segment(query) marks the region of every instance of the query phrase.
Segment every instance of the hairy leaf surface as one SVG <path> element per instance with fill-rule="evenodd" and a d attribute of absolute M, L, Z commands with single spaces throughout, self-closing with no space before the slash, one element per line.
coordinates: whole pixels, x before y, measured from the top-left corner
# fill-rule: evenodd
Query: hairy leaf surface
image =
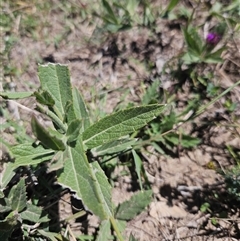
<path fill-rule="evenodd" d="M 51 96 L 55 103 L 54 108 L 53 106 L 54 111 L 63 122 L 64 118 L 65 108 L 68 102 L 68 101 L 72 101 L 72 92 L 68 67 L 66 65 L 54 64 L 49 64 L 47 65 L 40 65 L 39 67 L 39 71 L 38 75 L 41 83 L 41 87 L 43 91 L 47 91 Z M 73 109 L 71 109 L 68 114 L 68 118 L 70 122 L 71 121 L 76 118 Z"/>
<path fill-rule="evenodd" d="M 43 146 L 39 145 L 35 147 L 30 143 L 25 143 L 27 144 L 21 144 L 14 146 L 11 147 L 10 150 L 15 159 L 15 161 L 13 164 L 13 168 L 19 167 L 20 166 L 35 165 L 45 161 L 50 160 L 54 153 L 54 151 L 50 149 L 45 149 Z"/>
<path fill-rule="evenodd" d="M 9 199 L 11 203 L 11 207 L 13 211 L 21 212 L 26 206 L 27 201 L 26 192 L 25 182 L 24 179 L 22 179 L 16 184 L 18 185 L 13 186 L 9 194 Z"/>
<path fill-rule="evenodd" d="M 63 141 L 56 136 L 53 135 L 41 125 L 35 116 L 33 116 L 32 119 L 31 123 L 32 129 L 34 134 L 41 143 L 47 148 L 49 148 L 55 150 L 64 150 L 65 148 Z"/>
<path fill-rule="evenodd" d="M 98 234 L 96 241 L 100 241 L 113 240 L 113 237 L 111 237 L 111 224 L 109 220 L 105 220 L 103 221 L 102 221 L 99 229 Z"/>
<path fill-rule="evenodd" d="M 62 185 L 69 188 L 76 193 L 77 197 L 83 200 L 83 202 L 87 207 L 91 211 L 102 219 L 108 219 L 112 214 L 111 189 L 110 185 L 104 173 L 98 164 L 98 163 L 89 164 L 85 153 L 82 145 L 81 138 L 78 138 L 75 147 L 69 147 L 65 150 L 69 153 L 67 153 L 67 158 L 64 163 L 64 168 L 58 180 Z"/>
<path fill-rule="evenodd" d="M 151 200 L 152 192 L 151 190 L 146 190 L 148 191 L 139 192 L 133 196 L 132 196 L 130 200 L 124 202 L 118 206 L 115 216 L 117 219 L 124 220 L 130 220 L 136 216 L 139 213 L 144 210 L 145 207 L 149 204 Z"/>
<path fill-rule="evenodd" d="M 154 118 L 162 112 L 165 106 L 154 104 L 155 105 L 150 105 L 138 107 L 131 108 L 117 112 L 102 119 L 88 128 L 87 130 L 83 132 L 83 140 L 85 145 L 90 149 L 109 142 L 117 139 L 122 136 L 132 133 L 145 125 Z"/>
<path fill-rule="evenodd" d="M 75 88 L 73 88 L 73 106 L 75 114 L 77 119 L 81 119 L 83 124 L 82 123 L 82 128 L 80 132 L 82 132 L 90 126 L 89 114 L 87 108 L 83 99 L 81 95 L 77 89 Z"/>
<path fill-rule="evenodd" d="M 22 219 L 30 221 L 36 223 L 48 222 L 50 219 L 46 216 L 43 215 L 43 210 L 42 208 L 31 204 L 27 204 L 27 209 L 22 212 L 21 213 L 21 217 Z"/>
<path fill-rule="evenodd" d="M 5 99 L 21 99 L 29 97 L 33 95 L 33 92 L 0 92 L 0 96 L 4 98 Z"/>

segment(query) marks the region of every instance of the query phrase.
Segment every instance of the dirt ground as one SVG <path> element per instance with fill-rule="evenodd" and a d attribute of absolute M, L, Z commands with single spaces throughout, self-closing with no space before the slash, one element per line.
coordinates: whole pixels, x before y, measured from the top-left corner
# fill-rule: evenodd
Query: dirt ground
<path fill-rule="evenodd" d="M 146 172 L 154 193 L 154 197 L 148 208 L 134 219 L 127 224 L 126 235 L 134 234 L 140 241 L 179 240 L 235 240 L 240 240 L 240 205 L 236 202 L 230 202 L 226 198 L 226 190 L 223 178 L 216 170 L 224 170 L 235 163 L 225 147 L 229 145 L 240 150 L 239 127 L 230 127 L 226 124 L 232 121 L 231 116 L 223 111 L 224 97 L 198 118 L 197 124 L 187 123 L 181 126 L 202 139 L 201 145 L 189 150 L 176 148 L 168 155 L 158 155 L 150 145 L 145 153 L 143 159 Z M 140 102 L 142 89 L 156 78 L 160 78 L 162 82 L 161 88 L 170 89 L 178 82 L 168 73 L 162 74 L 162 65 L 183 51 L 184 43 L 180 27 L 183 23 L 179 20 L 173 21 L 158 19 L 154 33 L 147 28 L 134 28 L 108 36 L 97 34 L 96 26 L 74 19 L 67 33 L 66 29 L 67 19 L 58 18 L 59 12 L 53 12 L 48 16 L 51 23 L 47 31 L 53 37 L 64 33 L 64 38 L 57 46 L 53 43 L 47 44 L 43 36 L 41 40 L 35 41 L 30 35 L 20 36 L 20 39 L 11 51 L 10 59 L 19 71 L 20 75 L 11 80 L 16 84 L 16 91 L 31 90 L 37 87 L 39 83 L 37 76 L 37 64 L 50 62 L 67 64 L 70 70 L 72 83 L 79 89 L 92 109 L 99 113 L 103 112 L 108 113 L 120 102 L 125 90 L 130 90 L 125 101 L 131 101 Z M 213 80 L 223 88 L 227 88 L 239 79 L 240 55 L 240 42 L 238 38 L 229 43 L 229 48 L 224 54 L 224 64 L 209 66 L 217 77 Z M 113 199 L 117 204 L 128 199 L 133 193 L 132 183 L 129 177 L 119 176 L 118 181 L 113 190 Z M 71 229 L 76 233 L 86 232 L 90 234 L 96 231 L 98 224 L 96 217 L 90 215 L 84 220 L 70 222 Z M 60 218 L 64 218 L 71 214 L 70 195 L 66 193 L 59 205 Z M 185 81 L 176 106 L 181 110 L 189 98 L 190 93 L 188 80 Z M 231 93 L 230 98 L 239 104 L 234 116 L 240 117 L 240 88 L 236 87 Z M 200 211 L 201 207 L 205 202 L 209 203 L 211 211 L 206 213 Z M 226 218 L 217 217 L 218 225 L 213 226 L 210 217 L 215 217 L 220 213 Z M 103 105 L 96 97 L 107 92 L 107 98 Z M 28 115 L 24 111 L 19 109 L 20 117 L 24 119 Z M 152 68 L 146 68 L 146 59 L 152 62 Z M 40 28 L 38 33 L 40 37 L 45 30 Z M 28 106 L 33 107 L 32 103 L 22 101 Z M 114 172 L 120 173 L 122 166 Z M 209 65 L 201 71 L 208 71 Z M 214 168 L 209 167 L 209 163 L 213 164 Z M 203 16 L 200 21 L 205 21 Z"/>

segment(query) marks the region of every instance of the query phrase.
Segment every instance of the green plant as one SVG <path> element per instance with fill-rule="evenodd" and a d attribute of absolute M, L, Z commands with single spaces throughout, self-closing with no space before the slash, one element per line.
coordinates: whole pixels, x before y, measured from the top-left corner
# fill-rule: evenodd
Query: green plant
<path fill-rule="evenodd" d="M 200 139 L 184 133 L 180 127 L 177 132 L 172 130 L 178 130 L 176 129 L 182 125 L 180 124 L 190 120 L 194 113 L 199 107 L 199 97 L 197 96 L 191 100 L 189 102 L 185 109 L 180 113 L 176 113 L 174 106 L 175 96 L 166 96 L 169 103 L 169 106 L 171 102 L 171 110 L 163 113 L 158 117 L 150 122 L 149 125 L 139 132 L 139 136 L 137 134 L 136 137 L 138 137 L 142 136 L 143 142 L 140 144 L 145 145 L 152 145 L 155 149 L 155 150 L 161 154 L 166 154 L 166 150 L 171 151 L 175 147 L 179 145 L 185 148 L 191 148 L 197 146 L 201 141 Z M 163 100 L 162 96 L 159 92 L 160 80 L 156 79 L 147 89 L 143 96 L 142 100 L 142 104 L 144 105 L 162 102 Z"/>
<path fill-rule="evenodd" d="M 208 212 L 206 211 L 211 212 L 210 205 L 208 202 L 206 202 L 202 204 L 200 208 L 200 211 L 203 212 Z"/>
<path fill-rule="evenodd" d="M 103 12 L 102 16 L 101 17 L 104 23 L 104 24 L 103 28 L 110 32 L 115 32 L 126 29 L 131 28 L 132 20 L 132 14 L 134 13 L 137 6 L 139 4 L 138 1 L 129 1 L 128 4 L 121 4 L 117 2 L 113 1 L 111 5 L 108 1 L 104 0 L 102 0 Z"/>
<path fill-rule="evenodd" d="M 126 0 L 119 2 L 115 0 L 111 1 L 101 0 L 103 10 L 101 14 L 94 12 L 98 17 L 102 19 L 103 25 L 101 28 L 109 32 L 114 33 L 132 28 L 135 25 L 142 25 L 147 26 L 151 24 L 155 21 L 155 17 L 153 13 L 154 9 L 152 8 L 150 3 L 146 0 L 142 1 L 138 0 L 134 0 L 126 1 Z M 137 11 L 142 11 L 142 14 L 136 14 Z"/>
<path fill-rule="evenodd" d="M 240 201 L 240 166 L 238 165 L 229 170 L 224 174 L 225 181 L 227 185 L 227 190 L 230 195 L 238 201 Z"/>
<path fill-rule="evenodd" d="M 228 144 L 227 148 L 229 152 L 233 158 L 236 162 L 236 164 L 231 168 L 221 173 L 225 179 L 225 180 L 227 187 L 227 191 L 232 198 L 237 200 L 238 202 L 240 199 L 240 152 L 235 150 L 230 146 Z"/>
<path fill-rule="evenodd" d="M 154 104 L 131 108 L 119 111 L 105 117 L 91 125 L 85 104 L 78 90 L 70 85 L 70 78 L 67 66 L 57 64 L 39 65 L 39 75 L 41 86 L 38 91 L 33 92 L 10 93 L 1 93 L 2 98 L 13 99 L 26 98 L 34 95 L 37 101 L 37 111 L 49 117 L 52 122 L 52 127 L 46 128 L 40 123 L 37 116 L 33 115 L 31 120 L 32 130 L 38 142 L 28 142 L 12 146 L 8 146 L 9 152 L 14 161 L 4 163 L 4 172 L 1 177 L 1 224 L 7 228 L 2 231 L 2 238 L 10 237 L 16 228 L 20 228 L 24 234 L 30 229 L 29 236 L 42 235 L 53 240 L 60 239 L 59 234 L 52 233 L 44 228 L 44 224 L 49 221 L 42 208 L 34 204 L 32 199 L 27 201 L 26 186 L 24 178 L 19 179 L 17 184 L 11 187 L 8 194 L 8 184 L 20 167 L 29 167 L 36 171 L 42 163 L 49 162 L 48 171 L 57 171 L 57 181 L 62 187 L 66 187 L 76 194 L 77 198 L 82 200 L 85 206 L 102 220 L 98 240 L 105 240 L 111 233 L 110 225 L 114 229 L 119 240 L 124 240 L 118 220 L 129 220 L 142 210 L 151 201 L 151 191 L 144 191 L 132 197 L 131 201 L 122 204 L 115 209 L 111 200 L 111 187 L 99 163 L 87 157 L 86 152 L 90 150 L 106 154 L 114 152 L 118 153 L 130 148 L 134 140 L 128 135 L 142 127 L 155 118 L 165 109 L 165 105 Z"/>
<path fill-rule="evenodd" d="M 190 26 L 187 27 L 189 28 L 183 28 L 183 32 L 185 41 L 187 46 L 187 52 L 183 55 L 182 60 L 183 58 L 184 63 L 190 65 L 190 64 L 203 63 L 218 63 L 222 61 L 221 55 L 225 48 L 226 47 L 222 47 L 216 50 L 214 48 L 218 43 L 223 35 L 225 30 L 223 29 L 227 26 L 221 24 L 219 27 L 222 31 L 217 31 L 209 32 L 205 40 L 198 34 L 196 29 Z"/>
<path fill-rule="evenodd" d="M 34 93 L 0 93 L 6 99 L 13 99 L 35 97 L 37 101 L 37 110 L 28 110 L 32 116 L 30 129 L 28 120 L 14 121 L 5 101 L 0 100 L 0 119 L 4 121 L 0 129 L 0 143 L 5 153 L 0 163 L 0 240 L 96 240 L 120 240 L 127 221 L 143 210 L 151 200 L 151 186 L 146 177 L 152 167 L 143 159 L 154 156 L 167 155 L 174 157 L 178 154 L 184 158 L 188 148 L 198 149 L 197 145 L 202 142 L 201 150 L 207 143 L 209 135 L 206 131 L 217 125 L 218 129 L 224 127 L 235 136 L 238 126 L 238 105 L 233 88 L 240 84 L 236 72 L 238 71 L 235 56 L 238 47 L 239 15 L 239 0 L 225 1 L 185 1 L 171 0 L 164 2 L 144 0 L 80 1 L 76 0 L 50 1 L 42 3 L 35 1 L 0 1 L 3 8 L 0 26 L 3 30 L 3 43 L 1 59 L 3 68 L 1 84 L 6 91 L 9 82 L 16 83 L 18 89 L 34 89 L 24 86 L 28 82 L 34 85 L 32 79 L 28 80 L 35 62 L 43 63 L 54 50 L 53 60 L 61 61 L 58 55 L 63 49 L 67 50 L 64 60 L 71 58 L 72 50 L 80 51 L 85 47 L 90 50 L 96 43 L 98 50 L 103 47 L 103 71 L 107 70 L 108 60 L 112 59 L 111 51 L 105 51 L 105 47 L 109 47 L 108 41 L 104 42 L 102 32 L 107 39 L 113 35 L 121 54 L 115 57 L 116 65 L 112 66 L 121 83 L 123 68 L 134 65 L 125 73 L 140 72 L 129 76 L 128 82 L 114 91 L 121 91 L 121 98 L 112 115 L 106 115 L 107 94 L 113 92 L 110 81 L 101 93 L 96 92 L 96 84 L 92 78 L 89 84 L 93 86 L 88 111 L 79 93 L 74 87 L 69 91 L 69 77 L 67 69 L 59 65 L 40 66 L 39 71 L 42 87 Z M 231 225 L 236 227 L 233 212 L 239 201 L 239 151 L 227 145 L 229 157 L 237 161 L 233 167 L 222 174 L 226 182 L 226 190 L 215 189 L 215 182 L 213 192 L 202 192 L 203 203 L 199 210 L 210 213 L 212 225 L 220 225 L 219 219 L 228 218 Z M 99 135 L 99 126 L 105 128 L 114 119 L 130 113 L 138 115 L 135 111 L 156 107 L 160 103 L 168 103 L 167 108 L 160 106 L 155 118 L 147 120 L 141 128 L 137 128 L 121 136 L 107 132 L 103 135 Z M 61 226 L 57 227 L 51 212 L 54 203 L 59 201 L 67 187 L 86 205 L 84 209 L 59 222 Z M 102 218 L 100 226 L 93 235 L 73 235 L 69 226 L 69 221 L 83 216 L 91 211 Z M 127 201 L 115 207 L 111 200 L 110 188 L 120 179 L 118 175 L 124 175 L 131 183 L 132 188 L 142 190 Z M 156 57 L 167 56 L 180 51 L 174 37 L 184 37 L 186 49 L 168 61 L 162 73 L 156 70 Z M 23 58 L 23 62 L 15 62 L 19 46 L 26 46 L 26 42 L 36 44 L 41 52 L 36 60 L 35 52 Z M 225 90 L 220 80 L 219 66 L 235 84 Z M 59 84 L 49 85 L 56 78 L 65 91 L 59 96 L 68 96 L 67 100 L 58 101 L 58 91 L 53 91 Z M 132 84 L 134 76 L 140 81 L 144 78 L 144 85 L 155 79 L 144 91 Z M 134 92 L 134 102 L 138 95 L 143 106 L 136 108 L 136 103 L 127 101 Z M 206 167 L 218 170 L 214 160 L 210 160 Z M 50 119 L 50 127 L 45 125 L 38 116 Z M 139 51 L 133 53 L 131 46 L 132 41 L 137 44 Z M 91 60 L 91 54 L 86 58 L 75 59 L 85 63 Z M 92 134 L 96 142 L 102 139 L 102 143 L 91 143 Z M 207 108 L 216 103 L 210 114 Z M 217 117 L 227 117 L 222 124 L 221 118 L 214 118 L 215 113 Z M 148 27 L 147 36 L 141 36 L 141 32 L 145 32 Z M 120 164 L 121 174 L 115 174 Z M 118 32 L 126 29 L 130 31 L 123 34 Z M 155 181 L 160 171 L 160 168 L 156 170 Z M 130 93 L 123 93 L 131 85 Z M 221 112 L 215 111 L 219 103 Z M 4 137 L 11 137 L 10 144 Z M 65 80 L 60 77 L 59 72 L 63 73 Z M 129 240 L 137 240 L 131 234 Z M 153 164 L 163 165 L 156 160 Z M 49 47 L 46 53 L 44 43 Z M 164 80 L 171 84 L 164 86 Z M 120 129 L 118 123 L 115 128 Z M 56 57 L 54 47 L 57 49 Z M 132 120 L 136 122 L 135 115 Z"/>

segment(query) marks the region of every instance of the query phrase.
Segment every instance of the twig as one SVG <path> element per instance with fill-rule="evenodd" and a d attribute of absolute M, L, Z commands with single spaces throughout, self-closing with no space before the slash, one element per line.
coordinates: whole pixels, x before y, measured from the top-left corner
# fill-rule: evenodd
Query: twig
<path fill-rule="evenodd" d="M 67 226 L 68 233 L 69 231 L 70 236 L 72 236 L 73 240 L 73 241 L 77 241 L 71 229 L 69 223 Z"/>
<path fill-rule="evenodd" d="M 10 102 L 10 101 L 20 108 L 31 113 L 36 114 L 34 115 L 39 115 L 40 113 L 40 112 L 33 110 L 21 104 L 16 101 L 12 100 L 7 101 Z"/>

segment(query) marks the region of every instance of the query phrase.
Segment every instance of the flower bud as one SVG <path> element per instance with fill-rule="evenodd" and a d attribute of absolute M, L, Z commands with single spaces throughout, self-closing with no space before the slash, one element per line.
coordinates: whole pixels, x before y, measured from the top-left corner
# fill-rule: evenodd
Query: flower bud
<path fill-rule="evenodd" d="M 206 38 L 206 42 L 209 44 L 215 45 L 220 41 L 221 37 L 219 34 L 212 32 L 208 33 L 208 34 Z"/>

